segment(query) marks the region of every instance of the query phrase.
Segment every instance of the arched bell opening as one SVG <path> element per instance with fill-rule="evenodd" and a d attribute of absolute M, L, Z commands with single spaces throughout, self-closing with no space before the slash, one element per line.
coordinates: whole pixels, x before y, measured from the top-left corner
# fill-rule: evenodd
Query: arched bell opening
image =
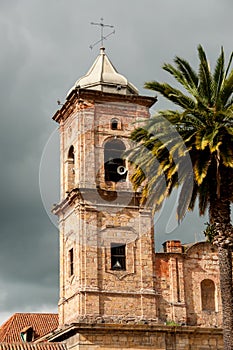
<path fill-rule="evenodd" d="M 127 176 L 127 170 L 125 164 L 125 159 L 123 158 L 123 154 L 126 149 L 125 144 L 119 139 L 112 139 L 108 141 L 107 141 L 104 147 L 104 165 L 105 177 L 105 181 L 110 181 L 114 182 L 125 181 L 125 180 Z"/>

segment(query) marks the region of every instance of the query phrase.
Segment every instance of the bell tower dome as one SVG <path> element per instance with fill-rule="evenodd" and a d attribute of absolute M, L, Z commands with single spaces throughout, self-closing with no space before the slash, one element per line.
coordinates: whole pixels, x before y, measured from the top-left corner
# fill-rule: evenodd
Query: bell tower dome
<path fill-rule="evenodd" d="M 135 87 L 123 75 L 119 74 L 106 54 L 104 48 L 100 48 L 100 53 L 86 75 L 79 79 L 68 92 L 66 102 L 52 117 L 60 126 L 60 174 L 61 199 L 53 211 L 59 218 L 60 250 L 60 283 L 59 322 L 61 327 L 79 322 L 85 322 L 122 323 L 133 317 L 137 321 L 144 319 L 157 319 L 157 296 L 154 277 L 154 243 L 153 220 L 150 208 L 140 205 L 140 193 L 134 191 L 130 179 L 131 170 L 124 153 L 131 147 L 130 134 L 140 120 L 150 118 L 149 108 L 156 102 L 156 98 L 140 95 Z"/>
<path fill-rule="evenodd" d="M 105 92 L 115 93 L 127 95 L 138 95 L 138 91 L 123 75 L 119 74 L 108 57 L 105 53 L 105 47 L 100 47 L 100 53 L 86 75 L 78 79 L 74 85 L 68 93 L 68 96 L 74 90 L 78 88 L 83 88 Z"/>

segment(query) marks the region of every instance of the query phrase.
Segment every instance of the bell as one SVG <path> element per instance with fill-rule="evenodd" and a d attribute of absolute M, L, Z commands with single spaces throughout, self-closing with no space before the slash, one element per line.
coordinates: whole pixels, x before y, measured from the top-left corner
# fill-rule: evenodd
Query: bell
<path fill-rule="evenodd" d="M 113 267 L 114 270 L 118 270 L 123 268 L 122 267 L 119 261 L 117 260 Z"/>
<path fill-rule="evenodd" d="M 117 171 L 117 172 L 119 175 L 123 175 L 126 174 L 127 170 L 124 166 L 120 165 L 122 166 L 118 166 Z"/>

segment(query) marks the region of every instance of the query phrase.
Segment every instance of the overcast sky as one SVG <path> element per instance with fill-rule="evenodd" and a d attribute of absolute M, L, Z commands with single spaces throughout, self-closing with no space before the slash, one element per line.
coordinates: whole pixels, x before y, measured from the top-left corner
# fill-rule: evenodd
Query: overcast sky
<path fill-rule="evenodd" d="M 77 79 L 87 72 L 98 53 L 98 45 L 91 50 L 89 46 L 99 39 L 99 30 L 89 23 L 93 21 L 98 22 L 102 16 L 106 23 L 114 25 L 117 32 L 105 41 L 106 52 L 119 72 L 126 76 L 136 86 L 142 94 L 152 94 L 143 89 L 144 82 L 152 79 L 168 81 L 167 73 L 162 71 L 161 66 L 164 62 L 171 62 L 175 55 L 184 57 L 197 67 L 197 44 L 202 44 L 207 52 L 210 63 L 213 66 L 223 44 L 227 57 L 233 48 L 232 36 L 233 30 L 233 0 L 146 0 L 142 1 L 128 0 L 0 0 L 0 91 L 1 125 L 0 130 L 1 192 L 0 294 L 0 323 L 7 319 L 13 312 L 57 311 L 58 291 L 58 236 L 55 218 L 49 219 L 50 205 L 58 200 L 58 191 L 56 186 L 58 177 L 58 157 L 56 124 L 51 118 L 58 108 L 57 99 L 64 101 L 67 92 Z M 169 227 L 164 224 L 171 215 L 164 210 L 156 226 L 157 251 L 164 239 L 181 239 L 184 243 L 201 239 L 201 232 L 204 228 L 205 218 L 199 219 L 197 213 L 188 214 L 180 228 L 172 220 Z M 165 102 L 160 98 L 154 109 L 166 108 Z"/>

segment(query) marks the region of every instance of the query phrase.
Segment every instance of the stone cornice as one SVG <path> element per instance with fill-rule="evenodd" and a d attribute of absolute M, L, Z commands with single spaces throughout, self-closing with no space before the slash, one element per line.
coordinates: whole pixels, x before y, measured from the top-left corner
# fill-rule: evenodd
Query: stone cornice
<path fill-rule="evenodd" d="M 187 334 L 191 336 L 206 335 L 218 336 L 222 336 L 222 328 L 208 328 L 192 326 L 171 326 L 159 324 L 148 324 L 146 319 L 141 320 L 141 324 L 133 322 L 131 323 L 113 323 L 81 322 L 73 323 L 63 328 L 57 330 L 47 336 L 46 340 L 56 342 L 64 340 L 77 333 L 82 332 L 90 332 L 94 333 L 103 332 L 121 332 L 132 332 L 133 335 L 136 332 L 140 332 L 144 333 L 147 332 L 156 333 L 183 334 Z"/>
<path fill-rule="evenodd" d="M 52 119 L 59 123 L 67 118 L 74 110 L 78 105 L 80 109 L 84 109 L 92 107 L 94 103 L 119 102 L 123 103 L 125 102 L 133 104 L 141 105 L 149 108 L 153 106 L 153 104 L 157 101 L 157 97 L 146 96 L 136 95 L 124 95 L 104 92 L 86 89 L 76 89 L 71 93 L 66 101 L 62 106 L 60 110 L 55 113 Z"/>
<path fill-rule="evenodd" d="M 91 211 L 96 210 L 100 207 L 104 208 L 105 207 L 109 207 L 113 206 L 114 207 L 125 208 L 136 209 L 136 210 L 140 209 L 141 215 L 146 215 L 151 214 L 151 209 L 140 205 L 141 194 L 136 192 L 132 192 L 131 199 L 129 203 L 124 203 L 124 195 L 129 196 L 129 192 L 125 191 L 112 191 L 102 190 L 94 188 L 75 188 L 67 194 L 66 198 L 52 208 L 52 214 L 58 215 L 68 207 L 76 202 L 76 200 L 79 200 L 80 204 L 87 210 Z M 105 196 L 102 203 L 100 193 L 105 193 L 110 196 L 115 196 L 116 194 L 119 198 L 119 203 L 112 204 L 107 202 L 106 198 Z"/>

